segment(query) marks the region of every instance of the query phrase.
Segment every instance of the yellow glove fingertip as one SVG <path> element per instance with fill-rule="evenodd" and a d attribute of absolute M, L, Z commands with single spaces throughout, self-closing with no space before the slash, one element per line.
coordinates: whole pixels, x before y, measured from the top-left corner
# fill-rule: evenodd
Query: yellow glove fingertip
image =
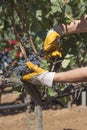
<path fill-rule="evenodd" d="M 56 50 L 57 51 L 52 52 L 51 55 L 53 57 L 57 56 L 62 57 L 62 53 Z"/>
<path fill-rule="evenodd" d="M 31 62 L 26 62 L 26 66 L 30 69 L 34 67 L 35 65 Z"/>
<path fill-rule="evenodd" d="M 22 75 L 22 79 L 27 81 L 28 80 L 29 80 L 34 76 L 38 74 L 34 72 L 32 73 L 27 74 L 23 76 Z"/>
<path fill-rule="evenodd" d="M 32 63 L 28 61 L 27 63 L 26 61 L 26 64 L 27 66 L 31 64 Z"/>

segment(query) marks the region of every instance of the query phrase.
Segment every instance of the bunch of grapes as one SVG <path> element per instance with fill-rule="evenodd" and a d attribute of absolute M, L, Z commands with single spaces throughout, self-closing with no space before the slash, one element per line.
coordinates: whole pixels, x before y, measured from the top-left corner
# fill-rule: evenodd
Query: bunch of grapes
<path fill-rule="evenodd" d="M 26 62 L 29 62 L 27 60 L 23 59 L 19 60 L 19 62 L 17 63 L 17 67 L 14 68 L 15 74 L 20 78 L 25 75 L 31 72 L 27 66 L 26 67 Z M 40 63 L 37 55 L 35 54 L 30 54 L 28 55 L 29 61 L 30 61 L 36 65 L 40 65 Z"/>
<path fill-rule="evenodd" d="M 2 74 L 5 70 L 7 66 L 11 66 L 12 60 L 12 59 L 13 58 L 9 57 L 8 52 L 0 52 L 0 69 L 2 72 Z"/>
<path fill-rule="evenodd" d="M 23 43 L 27 43 L 29 41 L 28 37 L 23 37 L 22 40 Z"/>

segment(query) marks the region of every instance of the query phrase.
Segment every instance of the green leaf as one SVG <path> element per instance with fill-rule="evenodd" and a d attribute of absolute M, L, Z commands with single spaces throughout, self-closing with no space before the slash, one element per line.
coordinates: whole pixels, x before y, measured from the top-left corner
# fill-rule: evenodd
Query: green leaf
<path fill-rule="evenodd" d="M 57 95 L 57 91 L 56 93 L 52 88 L 48 88 L 47 91 L 49 93 L 46 93 L 50 96 L 54 96 Z"/>
<path fill-rule="evenodd" d="M 72 16 L 73 16 L 72 11 L 72 7 L 67 4 L 65 6 L 65 22 L 68 23 L 69 23 L 74 20 Z"/>
<path fill-rule="evenodd" d="M 50 0 L 51 3 L 56 5 L 56 2 L 58 1 L 54 0 Z"/>
<path fill-rule="evenodd" d="M 53 5 L 52 7 L 51 5 L 52 13 L 54 13 L 59 12 L 57 13 L 62 12 L 61 8 L 59 6 Z"/>
<path fill-rule="evenodd" d="M 70 63 L 70 55 L 68 53 L 65 58 L 62 62 L 62 66 L 63 68 L 67 68 Z"/>
<path fill-rule="evenodd" d="M 36 15 L 37 19 L 41 21 L 42 19 L 41 15 L 42 17 L 42 11 L 41 10 L 37 10 L 36 13 Z"/>
<path fill-rule="evenodd" d="M 0 25 L 0 32 L 4 27 L 4 25 Z"/>
<path fill-rule="evenodd" d="M 72 7 L 68 5 L 65 5 L 65 13 L 67 13 L 67 14 L 72 16 Z"/>
<path fill-rule="evenodd" d="M 39 20 L 38 22 L 35 18 L 33 22 L 32 21 L 31 30 L 35 33 L 36 33 L 40 31 L 41 31 L 42 27 L 40 23 L 39 24 Z"/>
<path fill-rule="evenodd" d="M 54 5 L 63 5 L 64 1 L 62 0 L 51 0 L 50 2 Z"/>
<path fill-rule="evenodd" d="M 40 64 L 40 67 L 44 69 L 49 70 L 49 67 L 50 63 L 46 63 L 48 62 L 44 59 L 43 59 Z"/>

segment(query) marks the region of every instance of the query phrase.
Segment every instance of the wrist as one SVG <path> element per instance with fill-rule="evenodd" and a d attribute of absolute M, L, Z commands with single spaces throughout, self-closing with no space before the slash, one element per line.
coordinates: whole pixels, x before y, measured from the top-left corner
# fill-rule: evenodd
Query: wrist
<path fill-rule="evenodd" d="M 54 83 L 57 82 L 58 78 L 57 77 L 57 73 L 55 73 L 53 80 Z"/>

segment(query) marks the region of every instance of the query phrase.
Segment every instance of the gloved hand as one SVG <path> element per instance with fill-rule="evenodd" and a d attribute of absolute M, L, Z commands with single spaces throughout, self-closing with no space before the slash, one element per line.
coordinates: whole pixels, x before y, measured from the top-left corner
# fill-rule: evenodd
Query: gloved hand
<path fill-rule="evenodd" d="M 32 72 L 23 76 L 22 79 L 22 80 L 27 81 L 35 85 L 40 85 L 50 87 L 52 87 L 53 83 L 53 79 L 55 74 L 55 72 L 48 72 L 48 71 L 41 68 L 36 65 L 35 65 L 31 62 L 27 62 L 26 65 Z"/>
<path fill-rule="evenodd" d="M 60 46 L 59 48 L 60 40 L 61 35 L 53 29 L 51 29 L 48 33 L 45 39 L 43 48 L 44 50 L 46 59 L 49 59 L 51 57 L 56 57 L 54 56 L 62 57 L 62 53 L 60 51 Z"/>

